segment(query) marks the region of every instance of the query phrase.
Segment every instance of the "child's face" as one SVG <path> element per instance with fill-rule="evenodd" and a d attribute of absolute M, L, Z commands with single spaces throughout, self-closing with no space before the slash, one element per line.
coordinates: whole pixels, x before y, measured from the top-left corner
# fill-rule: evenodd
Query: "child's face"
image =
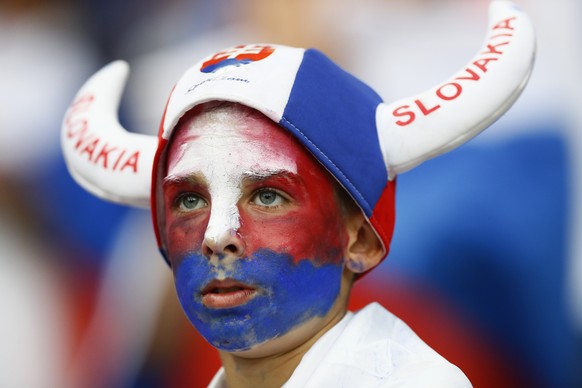
<path fill-rule="evenodd" d="M 168 150 L 167 175 L 163 180 L 163 195 L 165 222 L 162 232 L 173 269 L 178 296 L 185 312 L 197 329 L 213 346 L 226 351 L 246 351 L 298 328 L 318 320 L 323 326 L 336 311 L 340 294 L 344 257 L 348 236 L 334 190 L 333 179 L 307 151 L 290 135 L 266 117 L 233 115 L 220 109 L 186 121 L 178 128 Z"/>

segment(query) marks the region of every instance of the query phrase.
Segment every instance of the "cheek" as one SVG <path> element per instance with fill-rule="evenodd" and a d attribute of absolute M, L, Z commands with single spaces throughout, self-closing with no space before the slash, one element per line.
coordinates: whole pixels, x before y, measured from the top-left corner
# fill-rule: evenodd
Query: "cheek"
<path fill-rule="evenodd" d="M 327 201 L 309 201 L 307 205 L 302 205 L 298 210 L 275 217 L 253 217 L 249 212 L 241 211 L 241 227 L 240 232 L 245 240 L 248 254 L 250 255 L 262 249 L 267 249 L 291 255 L 295 263 L 305 259 L 309 259 L 321 263 L 340 263 L 343 259 L 343 254 L 348 238 L 333 196 Z"/>
<path fill-rule="evenodd" d="M 164 231 L 165 235 L 164 237 L 166 242 L 169 259 L 173 266 L 179 263 L 185 255 L 196 252 L 200 252 L 204 238 L 206 227 L 208 223 L 208 217 L 186 218 L 181 219 L 171 216 L 167 218 L 165 230 Z"/>

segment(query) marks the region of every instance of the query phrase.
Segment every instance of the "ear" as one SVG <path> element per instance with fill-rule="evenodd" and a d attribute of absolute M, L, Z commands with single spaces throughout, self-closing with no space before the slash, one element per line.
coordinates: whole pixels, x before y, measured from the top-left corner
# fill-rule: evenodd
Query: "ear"
<path fill-rule="evenodd" d="M 365 272 L 373 268 L 381 261 L 384 256 L 384 250 L 380 240 L 364 216 L 360 212 L 350 218 L 347 224 L 349 237 L 349 242 L 346 249 L 345 256 L 346 260 L 345 265 L 347 269 L 356 274 Z"/>

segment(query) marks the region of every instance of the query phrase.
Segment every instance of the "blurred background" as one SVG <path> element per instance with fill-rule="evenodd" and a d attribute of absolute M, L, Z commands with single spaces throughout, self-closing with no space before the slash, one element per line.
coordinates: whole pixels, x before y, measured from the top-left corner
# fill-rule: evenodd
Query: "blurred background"
<path fill-rule="evenodd" d="M 157 252 L 148 211 L 129 209 L 97 200 L 78 187 L 68 175 L 59 148 L 60 124 L 69 103 L 86 78 L 113 59 L 126 59 L 133 68 L 119 117 L 129 130 L 155 135 L 168 93 L 184 70 L 210 53 L 239 43 L 264 42 L 319 48 L 352 73 L 370 84 L 388 101 L 415 94 L 447 78 L 467 62 L 480 47 L 486 29 L 488 0 L 445 0 L 140 0 L 0 0 L 0 387 L 205 387 L 220 364 L 216 352 L 198 336 L 183 316 L 175 298 L 170 272 Z M 355 286 L 351 305 L 354 310 L 375 299 L 405 320 L 425 341 L 465 372 L 476 387 L 582 387 L 582 207 L 579 199 L 582 193 L 582 42 L 581 3 L 573 0 L 516 0 L 533 18 L 538 34 L 538 58 L 531 82 L 511 111 L 471 143 L 399 177 L 396 230 L 389 259 Z"/>

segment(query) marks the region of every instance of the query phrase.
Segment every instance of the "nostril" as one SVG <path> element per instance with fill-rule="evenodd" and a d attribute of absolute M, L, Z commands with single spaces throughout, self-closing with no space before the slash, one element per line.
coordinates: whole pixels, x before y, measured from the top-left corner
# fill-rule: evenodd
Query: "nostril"
<path fill-rule="evenodd" d="M 224 251 L 230 253 L 238 253 L 239 250 L 235 244 L 229 244 L 224 247 Z"/>
<path fill-rule="evenodd" d="M 210 256 L 214 253 L 212 249 L 206 243 L 202 245 L 202 254 L 209 257 Z"/>

